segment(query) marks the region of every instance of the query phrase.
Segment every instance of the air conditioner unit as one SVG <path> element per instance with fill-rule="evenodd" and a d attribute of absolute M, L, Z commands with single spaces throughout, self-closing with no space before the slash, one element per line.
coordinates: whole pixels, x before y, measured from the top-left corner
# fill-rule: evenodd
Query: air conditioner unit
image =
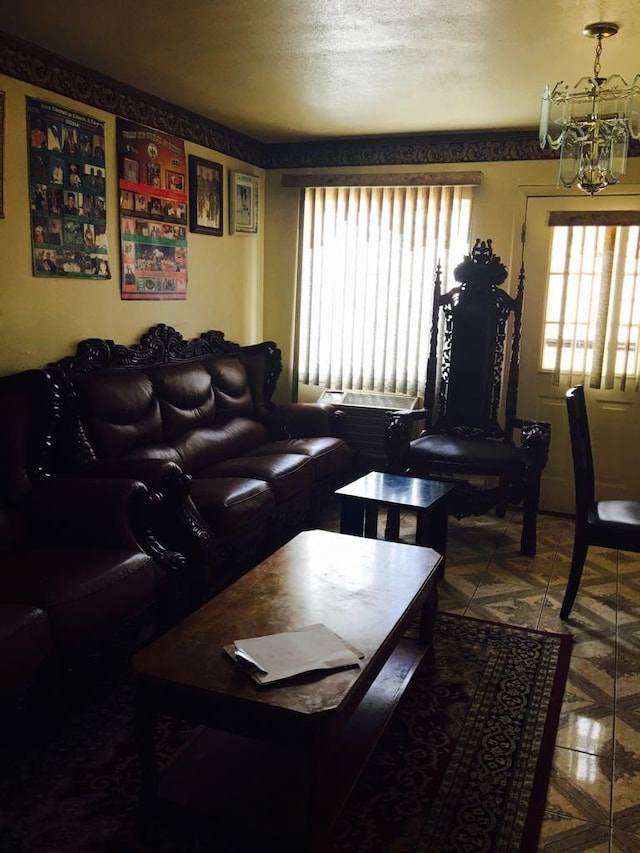
<path fill-rule="evenodd" d="M 348 390 L 325 390 L 319 398 L 319 402 L 330 403 L 343 412 L 345 417 L 344 437 L 348 444 L 359 452 L 361 456 L 367 457 L 374 463 L 386 463 L 385 438 L 385 415 L 387 411 L 405 410 L 409 411 L 417 408 L 419 397 L 404 394 Z"/>

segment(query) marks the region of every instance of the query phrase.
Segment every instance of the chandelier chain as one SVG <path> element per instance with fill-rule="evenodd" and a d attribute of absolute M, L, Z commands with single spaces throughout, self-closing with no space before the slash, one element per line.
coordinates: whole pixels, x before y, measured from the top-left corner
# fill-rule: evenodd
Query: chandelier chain
<path fill-rule="evenodd" d="M 602 51 L 602 42 L 603 36 L 600 32 L 597 36 L 597 44 L 595 53 L 594 70 L 594 77 L 597 79 L 599 76 L 601 67 L 600 62 L 600 58 Z"/>

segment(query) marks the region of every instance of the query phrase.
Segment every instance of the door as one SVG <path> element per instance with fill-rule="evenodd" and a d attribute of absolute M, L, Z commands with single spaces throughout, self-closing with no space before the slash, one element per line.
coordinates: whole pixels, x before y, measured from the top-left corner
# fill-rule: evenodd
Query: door
<path fill-rule="evenodd" d="M 540 506 L 542 510 L 569 513 L 574 512 L 574 484 L 565 401 L 564 397 L 569 385 L 566 375 L 561 377 L 559 386 L 553 386 L 551 370 L 542 371 L 542 349 L 551 245 L 553 228 L 548 225 L 549 211 L 639 210 L 639 196 L 611 195 L 607 197 L 533 197 L 528 199 L 526 218 L 525 268 L 526 272 L 518 404 L 518 412 L 521 417 L 550 421 L 552 430 L 549 461 L 543 475 Z M 588 379 L 584 384 L 588 409 L 596 478 L 596 494 L 599 499 L 640 498 L 640 393 L 636 392 L 634 383 L 629 382 L 624 393 L 617 386 L 612 390 L 588 388 Z"/>

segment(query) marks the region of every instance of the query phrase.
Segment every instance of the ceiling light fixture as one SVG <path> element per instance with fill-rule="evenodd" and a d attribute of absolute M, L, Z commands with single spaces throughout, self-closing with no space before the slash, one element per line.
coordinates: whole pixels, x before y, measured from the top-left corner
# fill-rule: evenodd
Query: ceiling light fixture
<path fill-rule="evenodd" d="M 630 87 L 619 74 L 606 78 L 600 76 L 600 60 L 603 39 L 615 35 L 619 28 L 616 23 L 602 22 L 587 25 L 583 31 L 584 35 L 597 39 L 593 77 L 582 77 L 572 89 L 561 80 L 551 89 L 548 85 L 543 92 L 540 128 L 540 145 L 543 149 L 548 142 L 552 149 L 561 150 L 557 185 L 570 189 L 574 184 L 592 196 L 608 185 L 617 183 L 626 170 L 627 153 L 630 137 L 640 139 L 640 74 L 636 75 Z"/>

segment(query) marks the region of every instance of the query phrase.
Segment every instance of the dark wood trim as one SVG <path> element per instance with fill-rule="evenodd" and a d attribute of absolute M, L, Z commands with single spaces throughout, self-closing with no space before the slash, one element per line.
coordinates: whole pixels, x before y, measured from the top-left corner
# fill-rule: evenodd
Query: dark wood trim
<path fill-rule="evenodd" d="M 265 152 L 264 144 L 218 123 L 59 56 L 32 44 L 0 31 L 0 73 L 37 86 L 93 107 L 148 126 L 259 166 L 264 166 Z"/>
<path fill-rule="evenodd" d="M 333 139 L 285 143 L 264 143 L 200 115 L 151 95 L 9 34 L 0 31 L 0 73 L 96 108 L 149 126 L 265 169 L 353 167 L 382 167 L 392 165 L 411 165 L 557 159 L 558 153 L 539 147 L 537 131 L 495 131 Z M 629 154 L 640 156 L 640 142 L 632 140 Z"/>
<path fill-rule="evenodd" d="M 267 147 L 266 169 L 275 169 L 345 167 L 380 167 L 392 165 L 406 165 L 413 166 L 502 161 L 555 159 L 558 155 L 549 149 L 540 150 L 537 131 L 518 131 L 510 132 L 495 131 L 489 132 L 414 135 L 410 136 L 336 139 L 311 142 L 272 144 Z"/>
<path fill-rule="evenodd" d="M 429 172 L 415 173 L 321 174 L 283 174 L 281 180 L 281 186 L 288 188 L 323 187 L 339 187 L 420 186 L 479 186 L 482 181 L 482 172 L 475 171 L 471 172 Z"/>
<path fill-rule="evenodd" d="M 640 225 L 640 211 L 634 210 L 622 210 L 618 211 L 550 211 L 547 224 L 551 226 L 633 226 Z"/>

